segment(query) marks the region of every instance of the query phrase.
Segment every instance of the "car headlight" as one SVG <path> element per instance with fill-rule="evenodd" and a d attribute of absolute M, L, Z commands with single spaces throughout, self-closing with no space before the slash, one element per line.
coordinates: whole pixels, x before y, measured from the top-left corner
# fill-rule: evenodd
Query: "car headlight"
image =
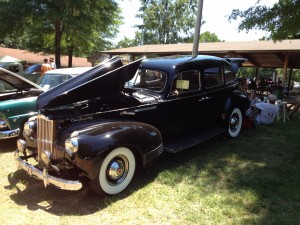
<path fill-rule="evenodd" d="M 7 122 L 1 119 L 0 120 L 0 130 L 4 130 L 8 128 L 8 124 L 6 123 Z"/>
<path fill-rule="evenodd" d="M 66 151 L 70 154 L 74 154 L 75 153 L 78 151 L 78 138 L 76 137 L 72 137 L 72 136 L 66 140 L 65 143 L 65 147 Z"/>
<path fill-rule="evenodd" d="M 33 135 L 34 133 L 34 129 L 36 126 L 36 125 L 35 121 L 27 121 L 24 125 L 24 131 L 25 135 L 29 137 Z"/>

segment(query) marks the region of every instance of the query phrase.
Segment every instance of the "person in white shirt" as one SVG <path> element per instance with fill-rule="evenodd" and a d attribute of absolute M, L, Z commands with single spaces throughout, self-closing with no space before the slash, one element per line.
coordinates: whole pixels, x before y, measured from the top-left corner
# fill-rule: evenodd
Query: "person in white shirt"
<path fill-rule="evenodd" d="M 266 125 L 272 124 L 279 110 L 279 106 L 274 103 L 277 101 L 277 96 L 272 94 L 271 93 L 268 97 L 268 102 L 263 102 L 255 103 L 253 106 L 257 113 L 257 114 L 255 117 L 255 121 L 257 124 Z"/>
<path fill-rule="evenodd" d="M 50 63 L 49 63 L 52 69 L 56 69 L 56 65 L 54 61 L 54 58 L 52 57 L 49 59 Z"/>

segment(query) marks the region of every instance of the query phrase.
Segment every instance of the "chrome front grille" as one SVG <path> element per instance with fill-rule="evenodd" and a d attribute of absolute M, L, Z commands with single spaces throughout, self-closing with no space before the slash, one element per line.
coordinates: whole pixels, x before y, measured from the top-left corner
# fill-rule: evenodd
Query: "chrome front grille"
<path fill-rule="evenodd" d="M 38 157 L 38 161 L 41 162 L 41 152 L 43 151 L 47 151 L 51 153 L 53 159 L 57 159 L 61 158 L 61 154 L 59 151 L 55 150 L 54 141 L 55 143 L 56 126 L 56 122 L 52 120 L 48 120 L 45 116 L 41 115 L 37 115 L 37 137 Z"/>

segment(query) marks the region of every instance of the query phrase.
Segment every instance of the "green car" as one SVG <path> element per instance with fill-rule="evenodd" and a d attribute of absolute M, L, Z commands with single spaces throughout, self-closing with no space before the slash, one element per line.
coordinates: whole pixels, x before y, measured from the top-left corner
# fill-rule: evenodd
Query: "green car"
<path fill-rule="evenodd" d="M 0 140 L 3 139 L 16 137 L 23 133 L 20 129 L 23 129 L 23 125 L 28 119 L 30 117 L 37 114 L 36 103 L 36 98 L 42 93 L 72 78 L 93 68 L 94 67 L 86 67 L 66 68 L 47 71 L 43 76 L 38 79 L 37 84 L 33 83 L 29 80 L 21 76 L 0 67 Z"/>
<path fill-rule="evenodd" d="M 10 138 L 17 137 L 22 134 L 21 130 L 24 124 L 28 119 L 30 117 L 37 114 L 36 104 L 36 100 L 39 95 L 44 92 L 42 88 L 36 84 L 26 79 L 21 76 L 0 67 L 0 140 Z"/>

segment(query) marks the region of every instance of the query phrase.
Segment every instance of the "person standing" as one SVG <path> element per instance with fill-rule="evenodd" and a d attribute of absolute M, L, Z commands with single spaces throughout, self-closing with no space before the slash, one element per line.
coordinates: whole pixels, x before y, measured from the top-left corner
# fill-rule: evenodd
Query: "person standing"
<path fill-rule="evenodd" d="M 41 67 L 41 75 L 42 77 L 45 73 L 47 71 L 52 69 L 50 64 L 48 63 L 48 59 L 46 58 L 45 57 L 44 62 Z"/>
<path fill-rule="evenodd" d="M 52 69 L 56 69 L 56 65 L 54 61 L 54 58 L 52 57 L 50 57 L 49 62 L 50 60 L 50 65 Z"/>

